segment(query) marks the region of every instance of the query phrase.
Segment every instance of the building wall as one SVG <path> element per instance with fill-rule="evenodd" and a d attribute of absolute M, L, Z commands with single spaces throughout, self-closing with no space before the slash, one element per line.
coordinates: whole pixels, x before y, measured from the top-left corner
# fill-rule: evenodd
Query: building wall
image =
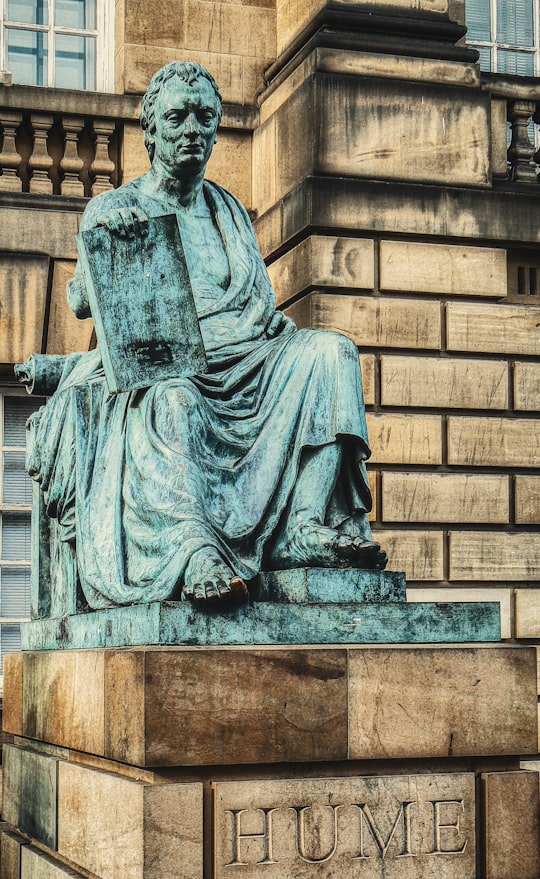
<path fill-rule="evenodd" d="M 85 159 L 82 144 L 90 121 L 102 116 L 110 121 L 102 152 L 104 188 L 135 177 L 149 167 L 137 121 L 138 102 L 152 74 L 164 63 L 181 57 L 203 62 L 218 80 L 225 102 L 224 119 L 208 176 L 232 190 L 251 211 L 279 302 L 299 323 L 349 333 L 359 345 L 373 453 L 369 467 L 374 499 L 373 526 L 390 555 L 390 566 L 408 572 L 410 598 L 500 598 L 505 636 L 540 637 L 540 573 L 538 443 L 540 276 L 540 238 L 535 181 L 513 182 L 507 178 L 506 117 L 527 96 L 532 115 L 540 98 L 539 82 L 524 93 L 517 82 L 486 81 L 463 42 L 464 3 L 439 0 L 349 3 L 299 0 L 185 1 L 156 11 L 154 4 L 118 0 L 116 27 L 117 96 L 78 97 L 18 86 L 0 91 L 3 119 L 16 128 L 23 192 L 11 190 L 6 171 L 0 176 L 0 197 L 5 220 L 0 226 L 0 245 L 8 328 L 0 352 L 7 381 L 11 364 L 39 349 L 58 354 L 93 344 L 91 322 L 78 326 L 65 305 L 64 288 L 75 261 L 74 237 L 90 185 L 71 197 L 62 191 L 69 141 L 64 130 L 76 130 L 75 152 L 92 181 L 98 159 L 96 124 Z M 38 171 L 53 179 L 44 157 L 53 154 L 57 176 L 47 192 L 37 187 Z M 55 152 L 53 135 L 61 114 L 65 140 Z M 85 125 L 72 128 L 78 111 Z"/>

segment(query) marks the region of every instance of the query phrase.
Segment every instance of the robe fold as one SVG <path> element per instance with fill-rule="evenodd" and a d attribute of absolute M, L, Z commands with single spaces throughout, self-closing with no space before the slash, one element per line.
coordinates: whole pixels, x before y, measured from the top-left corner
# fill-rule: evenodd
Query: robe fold
<path fill-rule="evenodd" d="M 176 598 L 191 553 L 206 546 L 216 548 L 235 573 L 249 580 L 261 570 L 273 538 L 278 532 L 299 471 L 303 449 L 322 446 L 341 438 L 345 452 L 324 524 L 343 532 L 371 537 L 367 517 L 371 502 L 364 462 L 369 455 L 358 353 L 352 341 L 340 334 L 310 329 L 297 330 L 291 321 L 275 309 L 275 297 L 246 212 L 234 196 L 212 183 L 204 182 L 204 196 L 223 241 L 231 272 L 228 290 L 211 291 L 194 284 L 194 296 L 208 362 L 207 374 L 162 381 L 147 389 L 110 395 L 98 349 L 69 360 L 55 393 L 33 421 L 28 463 L 31 475 L 41 483 L 48 514 L 59 520 L 64 541 L 75 541 L 79 579 L 90 608 Z M 178 206 L 142 192 L 140 179 L 90 201 L 83 218 L 81 230 L 95 227 L 97 219 L 112 208 L 139 206 L 150 218 L 175 211 L 182 235 L 183 213 Z M 88 304 L 79 270 L 69 289 L 70 303 L 79 317 L 88 313 Z"/>

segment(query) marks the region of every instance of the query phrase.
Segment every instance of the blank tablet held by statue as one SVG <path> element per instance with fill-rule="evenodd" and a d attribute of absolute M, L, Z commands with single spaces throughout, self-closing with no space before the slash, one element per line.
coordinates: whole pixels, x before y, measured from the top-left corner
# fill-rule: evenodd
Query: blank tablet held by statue
<path fill-rule="evenodd" d="M 207 366 L 189 275 L 175 214 L 149 219 L 148 234 L 129 238 L 120 236 L 101 226 L 78 235 L 79 257 L 88 290 L 89 300 L 108 386 L 111 394 L 148 387 L 163 379 L 205 373 Z"/>

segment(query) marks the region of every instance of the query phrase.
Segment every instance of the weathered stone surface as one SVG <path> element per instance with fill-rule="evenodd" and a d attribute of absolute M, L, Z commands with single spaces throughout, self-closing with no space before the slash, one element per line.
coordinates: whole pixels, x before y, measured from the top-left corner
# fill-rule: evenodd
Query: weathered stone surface
<path fill-rule="evenodd" d="M 0 288 L 1 292 L 0 307 L 0 362 L 11 363 L 24 360 L 36 351 L 41 351 L 47 292 L 49 261 L 47 257 L 39 256 L 28 256 L 20 254 L 14 255 L 0 254 Z M 3 226 L 7 218 L 2 219 Z"/>
<path fill-rule="evenodd" d="M 450 579 L 461 580 L 525 581 L 540 579 L 540 542 L 528 533 L 477 532 L 473 531 L 462 532 L 455 531 L 450 533 Z"/>
<path fill-rule="evenodd" d="M 359 602 L 331 604 L 277 605 L 259 601 L 233 609 L 226 616 L 212 609 L 207 612 L 189 607 L 184 603 L 154 603 L 139 606 L 134 605 L 24 623 L 21 639 L 25 651 L 152 645 L 244 646 L 321 644 L 422 643 L 434 641 L 490 641 L 500 639 L 497 605 L 424 607 L 395 603 Z M 415 533 L 376 531 L 381 544 L 393 552 L 392 541 L 402 568 L 407 565 L 413 579 L 442 579 L 442 533 Z M 418 549 L 425 554 L 415 561 L 414 549 Z"/>
<path fill-rule="evenodd" d="M 539 813 L 540 807 L 538 777 L 537 773 L 522 771 L 514 772 L 491 772 L 482 774 L 482 782 L 485 814 L 484 819 L 484 841 L 485 875 L 486 879 L 537 879 L 540 869 L 539 834 L 540 830 Z"/>
<path fill-rule="evenodd" d="M 380 241 L 380 290 L 433 294 L 501 297 L 507 294 L 506 250 L 492 248 L 395 241 Z"/>
<path fill-rule="evenodd" d="M 360 873 L 368 879 L 433 879 L 444 876 L 470 879 L 475 878 L 475 798 L 473 773 L 422 775 L 222 782 L 214 783 L 215 877 L 272 877 L 282 879 L 305 879 L 314 875 L 352 879 Z"/>
<path fill-rule="evenodd" d="M 382 477 L 382 517 L 385 522 L 426 522 L 505 523 L 509 521 L 509 477 L 492 475 L 385 472 Z"/>
<path fill-rule="evenodd" d="M 438 303 L 411 299 L 376 299 L 366 296 L 344 296 L 321 293 L 314 293 L 309 297 L 310 325 L 347 334 L 359 345 L 386 348 L 438 348 L 440 343 L 440 315 Z"/>
<path fill-rule="evenodd" d="M 59 768 L 58 793 L 58 852 L 81 868 L 103 879 L 114 876 L 130 879 L 202 879 L 202 785 L 198 783 L 148 785 L 108 773 L 61 761 Z"/>
<path fill-rule="evenodd" d="M 2 725 L 3 730 L 12 734 L 18 735 L 22 734 L 23 724 L 23 655 L 19 653 L 7 654 L 4 658 L 3 692 Z"/>
<path fill-rule="evenodd" d="M 408 580 L 421 581 L 439 580 L 444 578 L 443 532 L 437 531 L 398 530 L 394 531 L 385 528 L 374 532 L 375 539 L 381 543 L 389 557 L 389 564 L 392 569 L 405 571 Z"/>
<path fill-rule="evenodd" d="M 21 851 L 21 868 L 20 879 L 83 879 L 82 875 L 64 864 L 32 846 L 25 846 Z"/>
<path fill-rule="evenodd" d="M 540 409 L 540 364 L 535 363 L 518 362 L 514 364 L 514 392 L 515 400 L 514 405 L 517 410 L 536 410 Z"/>
<path fill-rule="evenodd" d="M 2 206 L 2 222 L 0 226 L 0 251 L 17 254 L 18 273 L 21 271 L 21 254 L 33 254 L 28 259 L 37 266 L 47 262 L 46 257 L 35 257 L 36 241 L 40 242 L 41 249 L 52 258 L 76 259 L 76 251 L 75 238 L 77 234 L 80 214 L 75 211 L 68 211 L 14 208 Z M 15 257 L 3 256 L 5 271 L 10 262 Z M 36 286 L 36 293 L 40 293 Z M 45 268 L 45 280 L 47 275 Z"/>
<path fill-rule="evenodd" d="M 506 178 L 508 172 L 507 145 L 507 100 L 492 97 L 491 102 L 491 155 L 492 173 L 494 177 L 501 177 Z"/>
<path fill-rule="evenodd" d="M 383 355 L 381 359 L 381 401 L 383 405 L 485 409 L 506 409 L 508 405 L 508 368 L 506 363 L 497 361 L 424 357 L 407 357 Z"/>
<path fill-rule="evenodd" d="M 107 757 L 143 765 L 196 765 L 345 759 L 347 754 L 347 659 L 345 650 L 286 650 L 219 651 L 219 655 L 212 651 L 145 651 L 130 663 L 125 662 L 121 652 L 107 655 L 106 715 L 108 720 Z M 142 743 L 144 734 L 144 752 L 134 752 Z M 129 717 L 124 717 L 126 704 L 130 704 Z M 151 708 L 157 704 L 162 705 L 159 713 Z"/>
<path fill-rule="evenodd" d="M 3 803 L 2 812 L 4 819 L 24 833 L 53 849 L 56 849 L 57 831 L 57 768 L 58 762 L 56 758 L 11 745 L 5 745 L 3 755 Z"/>
<path fill-rule="evenodd" d="M 532 589 L 517 589 L 515 592 L 515 634 L 517 638 L 540 638 L 540 589 L 536 590 Z"/>
<path fill-rule="evenodd" d="M 21 849 L 27 845 L 26 840 L 18 834 L 3 829 L 0 834 L 0 879 L 22 879 L 21 872 Z"/>
<path fill-rule="evenodd" d="M 232 192 L 242 203 L 246 209 L 250 209 L 252 204 L 251 153 L 252 136 L 250 131 L 219 130 L 218 139 L 207 167 L 207 176 L 212 180 Z"/>
<path fill-rule="evenodd" d="M 521 524 L 538 524 L 540 521 L 540 476 L 523 476 L 519 475 L 515 477 L 515 513 L 516 523 Z"/>
<path fill-rule="evenodd" d="M 489 96 L 456 87 L 450 89 L 427 83 L 416 84 L 366 78 L 319 74 L 317 78 L 316 122 L 318 139 L 315 171 L 331 175 L 350 175 L 373 178 L 463 185 L 486 186 L 489 181 Z M 440 123 L 444 117 L 444 134 Z"/>
<path fill-rule="evenodd" d="M 23 707 L 23 727 L 25 736 L 47 742 L 56 742 L 64 747 L 102 755 L 104 746 L 104 707 L 103 702 L 104 680 L 104 653 L 97 651 L 79 651 L 69 652 L 48 652 L 41 657 L 34 654 L 24 654 Z"/>
<path fill-rule="evenodd" d="M 133 122 L 124 125 L 124 131 L 122 143 L 122 156 L 123 182 L 126 183 L 147 172 L 150 167 L 150 163 L 147 151 L 144 145 L 144 136 L 139 124 Z"/>
<path fill-rule="evenodd" d="M 261 6 L 222 2 L 209 3 L 204 0 L 185 0 L 185 46 L 190 50 L 259 58 L 267 64 L 275 58 L 276 34 L 276 16 L 273 10 Z"/>
<path fill-rule="evenodd" d="M 344 333 L 348 335 L 360 346 L 373 347 L 388 347 L 436 349 L 440 347 L 440 305 L 436 302 L 359 296 L 355 297 L 316 292 L 308 296 L 306 301 L 302 300 L 306 321 L 301 324 Z"/>
<path fill-rule="evenodd" d="M 514 306 L 503 304 L 498 305 L 453 303 L 447 303 L 447 348 L 452 351 L 472 351 L 501 354 L 508 353 L 512 354 L 535 355 L 540 354 L 540 309 L 532 306 Z"/>
<path fill-rule="evenodd" d="M 314 235 L 305 240 L 271 264 L 268 268 L 269 275 L 275 290 L 278 304 L 282 304 L 294 296 L 312 287 L 320 287 L 370 289 L 374 288 L 374 243 L 372 239 Z"/>
<path fill-rule="evenodd" d="M 93 328 L 93 323 L 91 319 L 84 321 L 78 320 L 68 305 L 66 293 L 66 287 L 75 270 L 75 261 L 56 260 L 54 264 L 46 348 L 47 354 L 68 354 L 74 351 L 85 351 L 89 349 Z"/>
<path fill-rule="evenodd" d="M 375 400 L 376 365 L 375 356 L 370 354 L 361 354 L 360 361 L 364 398 L 365 405 L 370 405 L 374 404 Z"/>
<path fill-rule="evenodd" d="M 537 716 L 535 656 L 532 648 L 439 648 L 350 650 L 350 685 L 349 758 L 356 759 L 500 755 L 504 754 L 535 753 L 537 746 Z"/>
<path fill-rule="evenodd" d="M 464 416 L 466 417 L 451 416 L 448 420 L 448 463 L 475 466 L 540 467 L 540 421 L 535 419 L 482 417 Z"/>
<path fill-rule="evenodd" d="M 477 88 L 480 80 L 478 67 L 473 64 L 394 55 L 390 64 L 386 55 L 321 47 L 316 50 L 318 71 L 329 73 L 389 78 L 443 83 Z M 506 169 L 506 139 L 505 141 L 505 171 Z M 385 9 L 389 8 L 387 3 Z"/>
<path fill-rule="evenodd" d="M 372 451 L 371 462 L 376 463 L 415 464 L 442 464 L 442 440 L 441 436 L 442 424 L 441 417 L 437 415 L 404 415 L 395 413 L 379 414 L 367 413 L 367 419 L 369 440 Z"/>
<path fill-rule="evenodd" d="M 498 602 L 500 606 L 501 630 L 501 640 L 513 638 L 512 616 L 513 590 L 508 588 L 500 588 L 483 585 L 476 588 L 436 587 L 407 587 L 407 602 L 414 602 L 494 602 Z"/>

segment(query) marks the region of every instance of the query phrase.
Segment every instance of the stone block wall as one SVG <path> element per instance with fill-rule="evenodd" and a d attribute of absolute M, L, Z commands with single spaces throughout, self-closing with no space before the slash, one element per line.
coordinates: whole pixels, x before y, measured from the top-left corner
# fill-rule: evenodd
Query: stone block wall
<path fill-rule="evenodd" d="M 358 343 L 364 379 L 372 457 L 368 465 L 374 494 L 373 528 L 390 555 L 390 567 L 407 571 L 409 600 L 500 599 L 504 637 L 535 637 L 540 609 L 540 551 L 537 528 L 539 491 L 540 371 L 534 360 L 540 350 L 539 307 L 507 303 L 507 264 L 505 248 L 370 237 L 311 235 L 268 266 L 280 302 L 299 324 L 347 333 Z"/>

